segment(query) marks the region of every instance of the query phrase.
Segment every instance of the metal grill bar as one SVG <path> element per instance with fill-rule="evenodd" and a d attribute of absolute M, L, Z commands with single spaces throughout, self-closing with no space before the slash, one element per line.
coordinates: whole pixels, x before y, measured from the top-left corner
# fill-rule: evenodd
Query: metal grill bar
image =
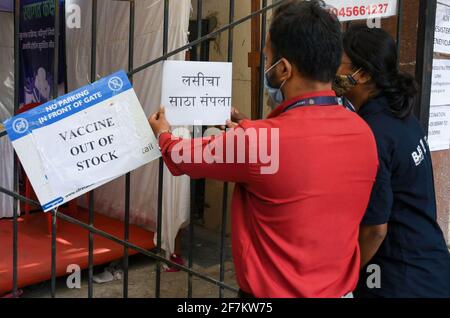
<path fill-rule="evenodd" d="M 164 166 L 164 162 L 162 158 L 159 160 L 158 193 L 158 201 L 157 234 L 157 253 L 161 253 L 162 236 L 162 222 L 163 204 Z M 168 49 L 168 39 L 169 17 L 169 0 L 164 0 L 164 5 L 163 44 L 163 56 L 167 55 Z M 161 266 L 160 262 L 157 262 L 156 267 L 156 284 L 155 297 L 160 299 L 161 281 Z"/>
<path fill-rule="evenodd" d="M 59 0 L 54 0 L 54 29 L 54 39 L 55 45 L 54 52 L 53 81 L 53 98 L 58 98 L 58 90 L 59 68 L 59 54 L 60 32 L 60 4 Z M 51 296 L 52 298 L 56 297 L 56 234 L 57 210 L 53 210 L 52 214 L 51 255 L 51 270 L 52 274 L 51 283 Z"/>
<path fill-rule="evenodd" d="M 84 229 L 94 233 L 95 234 L 110 240 L 116 243 L 127 247 L 136 251 L 137 252 L 170 266 L 191 274 L 203 280 L 216 286 L 223 286 L 224 288 L 234 292 L 238 291 L 236 288 L 232 287 L 199 272 L 197 272 L 186 267 L 170 261 L 156 253 L 151 252 L 132 243 L 125 241 L 110 234 L 69 216 L 58 212 L 57 217 L 63 220 L 79 226 Z M 0 192 L 4 193 L 21 201 L 37 207 L 41 207 L 39 203 L 26 197 L 4 188 L 0 186 Z"/>
<path fill-rule="evenodd" d="M 195 210 L 195 201 L 196 193 L 195 189 L 196 185 L 196 180 L 191 179 L 190 183 L 191 191 L 191 198 L 190 202 L 191 204 L 190 211 L 189 234 L 188 261 L 188 266 L 191 270 L 193 266 L 194 252 L 194 222 L 193 213 Z M 201 38 L 202 34 L 202 24 L 203 4 L 203 0 L 197 0 L 197 15 L 196 19 L 197 25 L 197 39 Z M 187 297 L 192 299 L 193 284 L 192 275 L 188 273 L 188 293 Z M 201 60 L 201 44 L 194 48 L 197 50 L 196 55 L 198 61 Z M 196 135 L 198 129 L 203 130 L 202 127 L 197 127 L 193 126 L 194 136 Z"/>
<path fill-rule="evenodd" d="M 228 193 L 229 185 L 226 181 L 223 185 L 223 193 L 221 225 L 220 253 L 220 281 L 224 283 L 225 273 L 226 244 L 227 221 L 228 209 Z M 228 62 L 232 62 L 233 58 L 233 29 L 235 29 L 230 27 L 228 37 L 228 49 L 227 58 Z M 233 22 L 234 18 L 235 2 L 234 0 L 230 0 L 229 9 L 229 25 Z M 220 287 L 219 292 L 219 297 L 223 299 L 224 293 L 224 289 Z"/>
<path fill-rule="evenodd" d="M 91 15 L 91 70 L 90 79 L 91 83 L 96 82 L 97 48 L 97 18 L 98 4 L 97 0 L 92 0 Z M 93 298 L 93 283 L 94 261 L 94 237 L 93 233 L 89 232 L 88 237 L 89 242 L 88 251 L 88 298 Z M 88 195 L 89 200 L 89 225 L 94 227 L 94 200 L 95 192 L 91 190 Z"/>
<path fill-rule="evenodd" d="M 128 59 L 128 69 L 132 70 L 134 66 L 134 45 L 135 23 L 135 4 L 134 0 L 131 0 L 129 6 L 129 36 Z M 129 241 L 130 221 L 131 187 L 131 173 L 127 173 L 125 177 L 125 201 L 124 234 L 124 239 L 127 243 Z M 123 271 L 124 275 L 123 280 L 123 298 L 128 298 L 129 282 L 129 254 L 128 247 L 124 245 L 123 266 Z M 132 74 L 128 76 L 130 81 L 133 85 L 133 76 Z"/>
<path fill-rule="evenodd" d="M 19 86 L 20 60 L 19 49 L 20 43 L 19 39 L 20 27 L 20 0 L 15 0 L 14 5 L 14 73 L 14 115 L 19 108 Z M 18 287 L 17 289 L 18 277 L 17 267 L 18 261 L 18 213 L 19 203 L 17 199 L 14 199 L 13 204 L 13 297 L 17 297 Z M 19 166 L 18 159 L 14 152 L 13 165 L 13 187 L 15 192 L 19 193 L 18 164 Z"/>
<path fill-rule="evenodd" d="M 254 12 L 247 16 L 237 20 L 230 24 L 224 26 L 211 33 L 200 38 L 187 44 L 168 53 L 164 54 L 160 57 L 154 60 L 134 69 L 131 73 L 134 74 L 144 70 L 152 66 L 157 64 L 162 61 L 181 52 L 185 51 L 199 44 L 208 40 L 212 39 L 218 35 L 247 21 L 258 15 L 259 15 L 280 5 L 284 0 L 280 1 Z"/>

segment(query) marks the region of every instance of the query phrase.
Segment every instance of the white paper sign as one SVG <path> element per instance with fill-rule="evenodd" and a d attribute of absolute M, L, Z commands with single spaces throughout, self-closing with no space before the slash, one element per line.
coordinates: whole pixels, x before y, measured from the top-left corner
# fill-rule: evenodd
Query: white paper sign
<path fill-rule="evenodd" d="M 450 60 L 438 59 L 433 60 L 432 84 L 431 97 L 431 106 L 450 105 Z"/>
<path fill-rule="evenodd" d="M 446 150 L 450 149 L 450 106 L 434 106 L 436 107 L 431 107 L 430 112 L 429 133 L 428 140 L 430 147 L 431 151 L 435 151 Z"/>
<path fill-rule="evenodd" d="M 226 120 L 230 119 L 231 109 L 232 83 L 232 63 L 209 62 L 167 61 L 164 64 L 162 90 L 162 99 L 161 103 L 166 109 L 166 115 L 170 125 L 224 125 Z"/>
<path fill-rule="evenodd" d="M 450 0 L 440 0 L 437 4 L 436 23 L 435 31 L 434 52 L 439 53 L 450 54 Z"/>
<path fill-rule="evenodd" d="M 160 157 L 161 155 L 155 138 L 137 97 L 125 73 L 121 71 L 104 78 L 99 81 L 5 121 L 5 127 L 21 162 L 44 210 L 48 211 L 89 191 L 111 180 L 138 168 Z"/>
<path fill-rule="evenodd" d="M 333 7 L 331 10 L 338 17 L 340 21 L 363 20 L 378 18 L 383 18 L 397 15 L 397 0 L 326 0 L 325 2 L 329 5 Z"/>

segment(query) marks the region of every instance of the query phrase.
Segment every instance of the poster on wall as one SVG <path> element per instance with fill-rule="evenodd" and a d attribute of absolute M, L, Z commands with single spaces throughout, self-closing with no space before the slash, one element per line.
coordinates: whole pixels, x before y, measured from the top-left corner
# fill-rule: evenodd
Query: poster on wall
<path fill-rule="evenodd" d="M 19 101 L 21 105 L 34 104 L 34 103 L 41 104 L 53 99 L 55 95 L 53 91 L 53 76 L 55 40 L 54 18 L 55 16 L 55 1 L 51 0 L 22 0 L 20 3 L 21 12 L 20 17 L 20 33 L 19 37 L 20 45 L 20 84 Z M 64 0 L 60 0 L 61 17 L 60 22 L 61 30 L 60 28 L 59 73 L 58 83 L 63 83 L 64 79 L 65 60 L 64 41 L 64 33 L 65 27 L 63 15 Z"/>
<path fill-rule="evenodd" d="M 428 142 L 432 151 L 437 151 L 450 149 L 450 60 L 442 59 L 435 59 L 433 62 L 432 85 L 431 94 L 430 113 L 429 126 L 429 133 Z"/>
<path fill-rule="evenodd" d="M 0 0 L 0 11 L 7 12 L 13 12 L 14 0 Z"/>
<path fill-rule="evenodd" d="M 428 141 L 429 142 L 431 151 L 435 151 L 446 150 L 450 149 L 450 106 L 432 106 L 430 109 L 429 134 Z"/>
<path fill-rule="evenodd" d="M 437 4 L 436 22 L 435 31 L 434 49 L 435 53 L 450 54 L 450 0 L 440 0 Z"/>
<path fill-rule="evenodd" d="M 378 18 L 384 18 L 397 15 L 397 0 L 329 0 L 325 0 L 326 3 L 332 7 L 331 10 L 342 22 L 354 20 L 364 20 Z"/>

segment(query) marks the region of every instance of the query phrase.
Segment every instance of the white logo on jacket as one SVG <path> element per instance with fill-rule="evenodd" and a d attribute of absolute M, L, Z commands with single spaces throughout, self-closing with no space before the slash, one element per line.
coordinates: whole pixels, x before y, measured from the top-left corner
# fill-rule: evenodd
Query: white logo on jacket
<path fill-rule="evenodd" d="M 416 166 L 418 166 L 423 162 L 425 158 L 425 154 L 427 153 L 427 149 L 425 145 L 426 142 L 427 144 L 427 140 L 426 137 L 424 142 L 424 139 L 420 139 L 420 143 L 417 147 L 417 151 L 415 151 L 412 153 L 412 157 L 414 161 Z"/>

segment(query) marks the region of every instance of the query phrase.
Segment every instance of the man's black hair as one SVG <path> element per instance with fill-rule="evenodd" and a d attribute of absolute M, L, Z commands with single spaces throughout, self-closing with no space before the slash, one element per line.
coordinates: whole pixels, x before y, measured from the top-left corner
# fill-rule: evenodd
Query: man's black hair
<path fill-rule="evenodd" d="M 290 0 L 280 5 L 274 13 L 273 20 L 270 29 L 270 41 L 274 56 L 278 58 L 285 58 L 296 67 L 301 74 L 309 79 L 325 83 L 332 82 L 334 79 L 341 62 L 343 51 L 341 26 L 336 16 L 328 11 L 323 1 L 315 0 L 310 1 Z"/>

